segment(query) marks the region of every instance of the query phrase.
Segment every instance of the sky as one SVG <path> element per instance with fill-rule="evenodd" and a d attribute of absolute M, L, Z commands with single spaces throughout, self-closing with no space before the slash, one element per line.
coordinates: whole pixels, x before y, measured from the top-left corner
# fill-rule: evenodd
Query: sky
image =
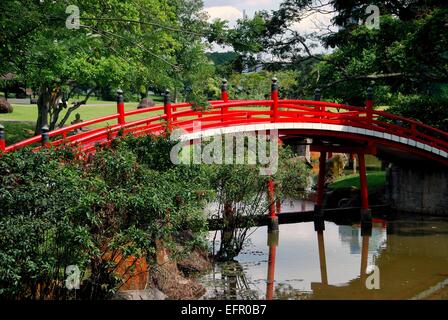
<path fill-rule="evenodd" d="M 208 13 L 211 21 L 218 18 L 229 21 L 230 27 L 235 26 L 236 20 L 243 17 L 243 12 L 245 12 L 248 17 L 252 17 L 256 11 L 265 10 L 269 11 L 278 9 L 282 1 L 283 0 L 203 0 L 205 9 Z M 314 32 L 318 32 L 320 28 L 325 28 L 332 25 L 331 21 L 332 15 L 324 15 L 316 13 L 308 17 L 300 22 L 293 25 L 292 29 L 299 31 L 303 34 Z M 321 47 L 316 50 L 321 51 Z"/>
<path fill-rule="evenodd" d="M 265 10 L 273 10 L 278 9 L 281 2 L 281 0 L 204 0 L 205 9 L 207 10 L 212 20 L 216 18 L 220 18 L 225 20 L 229 20 L 232 24 L 235 20 L 243 17 L 243 11 L 246 10 L 247 15 L 251 18 L 256 11 Z"/>

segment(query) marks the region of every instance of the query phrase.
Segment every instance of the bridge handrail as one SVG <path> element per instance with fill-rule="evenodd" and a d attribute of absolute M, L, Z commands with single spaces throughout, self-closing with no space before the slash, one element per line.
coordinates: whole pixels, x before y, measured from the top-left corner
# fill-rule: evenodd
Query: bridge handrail
<path fill-rule="evenodd" d="M 353 121 L 363 126 L 384 124 L 396 131 L 401 130 L 416 137 L 420 136 L 426 140 L 434 139 L 434 142 L 448 150 L 448 133 L 415 120 L 377 110 L 371 110 L 369 119 L 369 112 L 363 107 L 355 107 L 343 104 L 322 101 L 298 100 L 286 99 L 277 101 L 279 108 L 295 109 L 303 112 L 297 113 L 305 116 L 307 113 L 313 117 L 307 117 L 306 121 L 311 122 L 315 118 L 331 120 L 330 116 L 342 120 Z M 191 103 L 173 103 L 169 106 L 174 111 L 171 115 L 175 123 L 184 123 L 177 118 L 188 117 L 197 117 L 204 121 L 215 121 L 229 119 L 239 114 L 240 117 L 245 115 L 249 117 L 261 115 L 273 115 L 272 108 L 275 102 L 274 100 L 217 100 L 210 101 L 211 109 L 205 112 L 193 110 Z M 116 113 L 54 130 L 48 133 L 50 138 L 62 136 L 62 139 L 55 141 L 57 145 L 64 141 L 79 142 L 90 140 L 95 137 L 99 137 L 109 131 L 115 132 L 122 128 L 126 129 L 152 123 L 156 121 L 167 120 L 167 115 L 164 113 L 150 116 L 146 118 L 114 125 L 67 137 L 69 133 L 81 128 L 112 120 L 119 120 L 120 114 Z M 124 120 L 128 117 L 146 113 L 156 113 L 164 110 L 165 106 L 155 106 L 124 112 Z M 42 136 L 35 136 L 12 145 L 5 148 L 5 152 L 11 151 L 41 142 Z M 266 110 L 227 110 L 233 107 L 270 107 Z M 401 121 L 400 125 L 377 121 L 379 117 L 397 122 Z M 295 112 L 281 110 L 276 114 L 280 118 Z M 228 112 L 219 116 L 218 111 L 225 108 Z M 338 112 L 329 111 L 328 108 L 337 108 Z M 425 133 L 419 131 L 418 128 L 425 129 Z M 341 113 L 340 109 L 349 110 Z M 270 119 L 262 118 L 266 121 Z"/>

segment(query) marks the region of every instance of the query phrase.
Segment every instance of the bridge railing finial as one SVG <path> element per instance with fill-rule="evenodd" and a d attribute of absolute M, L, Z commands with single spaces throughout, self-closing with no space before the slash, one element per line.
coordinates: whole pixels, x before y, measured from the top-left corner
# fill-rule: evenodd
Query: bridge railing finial
<path fill-rule="evenodd" d="M 316 88 L 314 92 L 314 100 L 316 101 L 320 101 L 321 99 L 321 90 L 320 88 Z"/>
<path fill-rule="evenodd" d="M 0 124 L 0 151 L 5 151 L 6 147 L 5 133 L 4 126 Z"/>
<path fill-rule="evenodd" d="M 43 147 L 47 147 L 48 146 L 50 142 L 49 133 L 49 127 L 46 125 L 41 128 L 41 144 Z"/>
<path fill-rule="evenodd" d="M 273 101 L 271 112 L 272 115 L 274 119 L 278 118 L 278 114 L 279 96 L 279 86 L 278 79 L 275 77 L 272 78 L 271 91 L 271 98 Z"/>
<path fill-rule="evenodd" d="M 374 91 L 372 87 L 368 87 L 367 90 L 366 104 L 365 106 L 366 110 L 366 114 L 368 122 L 371 122 L 373 119 L 373 115 L 374 97 Z"/>
<path fill-rule="evenodd" d="M 171 98 L 169 89 L 166 89 L 164 93 L 164 112 L 166 116 L 166 119 L 169 130 L 171 128 L 172 114 Z"/>

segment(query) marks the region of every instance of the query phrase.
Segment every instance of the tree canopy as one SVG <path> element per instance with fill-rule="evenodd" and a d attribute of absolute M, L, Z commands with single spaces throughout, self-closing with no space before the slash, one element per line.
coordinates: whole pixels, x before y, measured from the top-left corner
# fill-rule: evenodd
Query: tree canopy
<path fill-rule="evenodd" d="M 206 28 L 206 15 L 202 13 L 202 1 L 196 0 L 126 0 L 88 1 L 84 0 L 56 1 L 23 1 L 5 0 L 0 5 L 4 16 L 1 20 L 0 41 L 1 73 L 14 72 L 17 78 L 36 90 L 39 95 L 39 118 L 35 132 L 48 123 L 51 129 L 64 124 L 68 117 L 59 118 L 60 112 L 68 108 L 70 112 L 82 105 L 97 88 L 121 88 L 128 91 L 146 92 L 149 85 L 161 88 L 184 88 L 188 82 L 192 86 L 203 79 L 192 78 L 193 74 L 207 76 L 208 61 L 205 57 L 202 39 Z M 75 103 L 69 108 L 67 104 L 73 93 L 84 88 L 85 99 Z"/>

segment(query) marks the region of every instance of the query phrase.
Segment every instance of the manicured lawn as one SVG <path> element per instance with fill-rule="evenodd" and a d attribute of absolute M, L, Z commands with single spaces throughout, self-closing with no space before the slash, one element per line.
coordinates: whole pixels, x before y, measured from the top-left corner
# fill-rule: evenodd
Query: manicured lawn
<path fill-rule="evenodd" d="M 360 188 L 359 174 L 350 175 L 344 176 L 338 179 L 333 183 L 328 186 L 333 189 L 352 188 Z M 383 171 L 375 171 L 371 172 L 367 172 L 367 180 L 368 186 L 370 191 L 373 191 L 384 186 L 386 182 L 386 173 Z"/>
<path fill-rule="evenodd" d="M 26 122 L 2 122 L 5 128 L 7 145 L 10 145 L 26 139 L 33 136 L 35 128 L 34 123 Z"/>
<path fill-rule="evenodd" d="M 73 112 L 66 124 L 69 125 L 75 118 L 76 113 L 80 113 L 82 121 L 88 120 L 112 114 L 117 113 L 116 103 L 103 101 L 92 101 L 88 104 L 81 107 Z M 0 122 L 17 121 L 35 122 L 37 118 L 37 105 L 13 105 L 14 109 L 13 113 L 7 114 L 0 114 Z M 138 107 L 136 102 L 125 103 L 125 110 L 128 111 L 134 110 Z M 129 117 L 128 116 L 127 121 L 137 120 L 148 116 L 148 114 L 141 115 Z M 61 113 L 60 120 L 65 113 L 64 111 Z M 99 124 L 99 126 L 105 126 L 103 125 Z"/>

